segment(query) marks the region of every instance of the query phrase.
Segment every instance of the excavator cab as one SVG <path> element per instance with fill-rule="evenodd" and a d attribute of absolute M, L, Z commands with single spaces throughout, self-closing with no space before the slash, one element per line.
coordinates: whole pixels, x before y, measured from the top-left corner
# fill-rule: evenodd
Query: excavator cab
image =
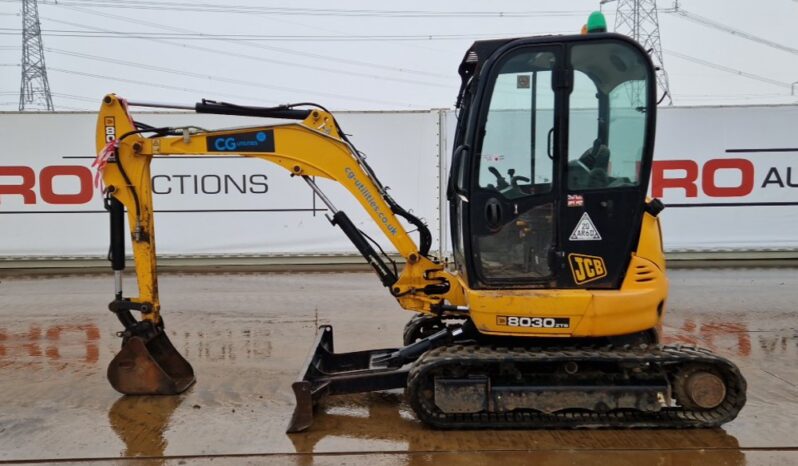
<path fill-rule="evenodd" d="M 583 288 L 618 289 L 639 236 L 653 151 L 655 119 L 655 75 L 650 59 L 640 45 L 617 34 L 591 34 L 580 36 L 478 41 L 467 51 L 459 70 L 463 82 L 458 102 L 460 109 L 448 194 L 451 212 L 453 252 L 458 271 L 473 289 L 533 288 L 554 289 Z"/>

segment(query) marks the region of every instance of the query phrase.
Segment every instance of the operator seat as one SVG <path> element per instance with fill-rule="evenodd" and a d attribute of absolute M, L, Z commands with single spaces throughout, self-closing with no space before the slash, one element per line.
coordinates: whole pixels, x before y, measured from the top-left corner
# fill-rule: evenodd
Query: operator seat
<path fill-rule="evenodd" d="M 610 154 L 609 148 L 597 139 L 591 148 L 587 149 L 578 159 L 570 161 L 567 168 L 568 178 L 568 188 L 572 190 L 606 187 L 610 180 L 607 172 Z"/>

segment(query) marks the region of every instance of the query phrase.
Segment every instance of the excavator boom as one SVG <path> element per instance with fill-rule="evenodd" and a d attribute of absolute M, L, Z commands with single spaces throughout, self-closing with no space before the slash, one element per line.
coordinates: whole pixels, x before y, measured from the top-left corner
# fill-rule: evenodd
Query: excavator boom
<path fill-rule="evenodd" d="M 114 95 L 104 97 L 98 120 L 97 137 L 98 158 L 95 163 L 105 186 L 106 204 L 111 220 L 111 259 L 116 278 L 115 299 L 108 305 L 125 327 L 122 349 L 109 366 L 108 377 L 113 387 L 124 394 L 177 394 L 194 384 L 194 370 L 172 345 L 163 329 L 156 274 L 157 265 L 150 167 L 153 156 L 205 155 L 254 157 L 277 164 L 307 183 L 327 206 L 331 223 L 341 228 L 403 308 L 423 313 L 456 311 L 463 298 L 459 283 L 436 258 L 429 255 L 431 236 L 425 224 L 398 205 L 387 193 L 363 158 L 346 138 L 331 114 L 324 109 L 262 108 L 203 101 L 194 107 L 197 112 L 287 119 L 299 122 L 214 131 L 192 128 L 155 128 L 133 120 L 128 110 L 133 106 L 175 107 L 166 104 L 130 103 Z M 401 271 L 390 257 L 381 255 L 345 213 L 337 209 L 314 181 L 318 177 L 337 181 L 352 193 L 406 262 Z M 124 213 L 126 209 L 139 289 L 137 297 L 126 297 L 123 293 L 121 274 L 125 267 Z M 400 216 L 419 229 L 420 247 L 413 241 L 399 220 Z M 314 363 L 323 359 L 320 351 L 332 348 L 331 329 L 329 339 L 319 342 Z M 355 386 L 338 381 L 338 390 L 363 391 Z M 298 412 L 309 413 L 313 404 L 298 402 Z M 142 320 L 136 320 L 130 311 L 140 311 Z M 298 390 L 298 400 L 306 399 Z M 310 380 L 296 386 L 304 388 Z M 321 336 L 327 335 L 329 331 L 322 329 Z M 397 373 L 390 379 L 397 382 Z M 305 378 L 314 376 L 308 371 Z"/>

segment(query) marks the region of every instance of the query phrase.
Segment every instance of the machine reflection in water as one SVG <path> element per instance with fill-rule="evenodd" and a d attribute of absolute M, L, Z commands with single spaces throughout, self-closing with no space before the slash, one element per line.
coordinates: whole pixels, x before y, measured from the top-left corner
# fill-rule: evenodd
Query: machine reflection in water
<path fill-rule="evenodd" d="M 703 466 L 714 461 L 731 466 L 747 465 L 745 454 L 740 448 L 737 438 L 722 429 L 676 430 L 615 430 L 439 431 L 422 428 L 414 418 L 400 391 L 347 396 L 326 405 L 324 412 L 309 431 L 288 435 L 297 454 L 295 464 L 302 466 L 317 464 L 321 453 L 347 451 L 389 451 L 390 455 L 374 456 L 374 465 L 417 466 L 439 464 L 471 466 L 500 463 L 506 466 L 518 466 L 532 464 L 551 466 L 599 463 L 629 465 L 646 464 Z"/>
<path fill-rule="evenodd" d="M 172 414 L 183 401 L 184 397 L 180 396 L 121 396 L 112 406 L 108 413 L 108 418 L 111 428 L 125 445 L 120 455 L 126 457 L 163 457 L 168 443 L 164 434 L 169 427 Z"/>

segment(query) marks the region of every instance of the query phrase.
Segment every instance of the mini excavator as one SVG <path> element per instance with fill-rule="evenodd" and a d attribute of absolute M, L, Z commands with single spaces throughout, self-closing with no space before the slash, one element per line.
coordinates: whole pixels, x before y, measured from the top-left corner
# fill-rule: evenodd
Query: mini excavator
<path fill-rule="evenodd" d="M 605 32 L 599 21 L 584 34 L 476 41 L 466 53 L 458 69 L 462 82 L 457 98 L 458 120 L 447 190 L 450 211 L 453 265 L 431 254 L 431 235 L 425 223 L 398 205 L 327 109 L 312 102 L 261 108 L 207 100 L 189 106 L 127 101 L 111 93 L 104 97 L 98 117 L 96 165 L 104 183 L 105 205 L 110 214 L 110 259 L 115 275 L 115 297 L 109 306 L 124 326 L 121 349 L 108 367 L 108 380 L 117 391 L 129 395 L 175 395 L 195 383 L 194 371 L 165 334 L 158 295 L 150 166 L 153 156 L 194 155 L 255 157 L 278 165 L 307 184 L 326 205 L 329 221 L 348 237 L 401 307 L 415 313 L 404 329 L 404 347 L 335 353 L 332 326 L 321 326 L 305 366 L 292 386 L 297 403 L 287 432 L 301 432 L 312 425 L 314 407 L 326 396 L 401 388 L 419 420 L 442 429 L 609 427 L 613 428 L 714 427 L 733 420 L 745 403 L 746 381 L 733 363 L 702 348 L 659 345 L 667 294 L 667 281 L 658 215 L 665 206 L 646 196 L 654 148 L 656 104 L 656 74 L 648 53 L 628 37 Z M 131 118 L 130 107 L 179 108 L 205 113 L 279 119 L 272 124 L 217 131 L 190 127 L 153 127 Z M 400 269 L 318 187 L 316 177 L 335 181 L 346 187 L 405 261 Z M 125 262 L 125 214 L 133 249 L 139 296 L 126 298 L 121 285 Z M 399 217 L 418 231 L 418 243 L 412 238 Z"/>

